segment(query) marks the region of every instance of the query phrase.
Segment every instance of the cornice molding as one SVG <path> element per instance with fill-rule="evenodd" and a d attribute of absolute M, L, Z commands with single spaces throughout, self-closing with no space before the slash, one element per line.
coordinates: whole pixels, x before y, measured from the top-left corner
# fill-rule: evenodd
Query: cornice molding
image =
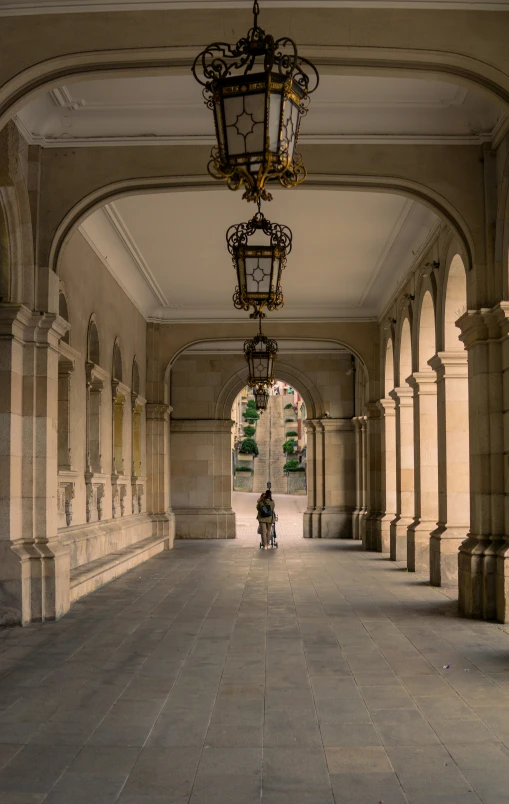
<path fill-rule="evenodd" d="M 217 140 L 211 135 L 167 135 L 74 137 L 70 136 L 50 137 L 32 134 L 17 115 L 15 121 L 19 131 L 28 144 L 48 148 L 116 147 L 137 145 L 146 146 L 184 146 L 188 145 L 213 146 Z M 476 145 L 494 142 L 495 130 L 492 132 L 482 132 L 465 135 L 410 135 L 388 134 L 373 135 L 311 134 L 299 136 L 299 145 L 375 145 L 379 144 L 404 145 Z M 509 128 L 509 118 L 504 118 L 495 131 L 498 145 Z"/>
<path fill-rule="evenodd" d="M 246 9 L 245 0 L 27 0 L 0 0 L 0 16 L 10 16 L 104 12 L 148 11 L 153 10 L 186 10 L 191 11 L 209 9 L 225 10 L 238 9 Z M 432 0 L 265 0 L 265 7 L 293 9 L 298 8 L 370 8 L 452 10 L 487 11 L 509 11 L 509 0 Z"/>

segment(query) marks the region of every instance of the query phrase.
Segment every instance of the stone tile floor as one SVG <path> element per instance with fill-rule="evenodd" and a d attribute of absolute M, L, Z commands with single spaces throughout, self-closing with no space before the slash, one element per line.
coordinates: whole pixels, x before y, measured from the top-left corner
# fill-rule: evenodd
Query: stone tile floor
<path fill-rule="evenodd" d="M 239 539 L 234 542 L 178 542 L 174 551 L 159 556 L 75 604 L 68 616 L 58 622 L 0 631 L 0 804 L 275 804 L 471 804 L 506 804 L 509 800 L 509 636 L 501 626 L 458 619 L 451 600 L 380 555 L 363 553 L 357 543 L 301 540 L 298 502 L 281 500 L 280 549 L 260 552 L 246 497 L 240 506 Z"/>

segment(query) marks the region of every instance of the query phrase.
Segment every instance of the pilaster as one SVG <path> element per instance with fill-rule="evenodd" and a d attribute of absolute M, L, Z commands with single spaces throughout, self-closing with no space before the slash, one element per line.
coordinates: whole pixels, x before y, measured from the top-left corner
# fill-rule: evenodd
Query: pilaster
<path fill-rule="evenodd" d="M 313 420 L 308 419 L 303 422 L 306 429 L 307 438 L 306 459 L 307 493 L 307 507 L 303 517 L 303 534 L 304 538 L 313 538 L 313 533 L 312 527 L 313 523 L 313 515 L 316 511 L 316 451 L 315 447 L 316 439 L 316 432 L 315 425 Z"/>
<path fill-rule="evenodd" d="M 408 570 L 429 576 L 430 570 L 430 543 L 431 533 L 437 528 L 438 512 L 438 464 L 437 441 L 437 392 L 435 372 L 430 369 L 422 372 L 414 372 L 408 381 L 414 392 L 414 468 L 415 520 L 408 528 L 407 559 Z"/>
<path fill-rule="evenodd" d="M 159 402 L 146 402 L 146 437 L 147 489 L 146 500 L 147 512 L 153 524 L 153 535 L 167 537 L 166 549 L 170 549 L 173 545 L 175 530 L 174 515 L 171 509 L 170 484 L 170 446 L 169 419 L 172 408 L 167 404 Z"/>
<path fill-rule="evenodd" d="M 437 528 L 431 533 L 430 550 L 430 581 L 432 585 L 456 587 L 458 582 L 458 568 L 459 548 L 468 535 L 470 518 L 469 435 L 468 355 L 465 350 L 447 352 L 440 352 L 428 361 L 437 378 L 437 434 L 438 456 L 438 517 Z"/>
<path fill-rule="evenodd" d="M 396 404 L 396 481 L 397 513 L 395 519 L 391 522 L 390 539 L 390 556 L 391 560 L 407 562 L 407 535 L 408 527 L 413 524 L 415 515 L 414 496 L 414 424 L 413 401 L 413 389 L 407 385 L 393 389 L 389 394 Z"/>
<path fill-rule="evenodd" d="M 381 536 L 381 552 L 390 554 L 390 543 L 391 523 L 396 522 L 398 518 L 397 510 L 396 447 L 396 401 L 390 397 L 380 400 L 378 404 L 383 421 L 381 429 L 381 451 L 385 465 L 381 477 L 381 485 L 382 505 L 382 514 L 380 522 Z"/>
<path fill-rule="evenodd" d="M 363 518 L 364 526 L 362 536 L 365 549 L 378 552 L 383 552 L 382 527 L 383 512 L 382 499 L 382 421 L 380 408 L 377 403 L 366 403 L 365 408 L 365 424 L 363 430 L 364 439 L 363 444 L 364 449 L 363 460 L 363 474 L 364 502 L 365 514 Z"/>

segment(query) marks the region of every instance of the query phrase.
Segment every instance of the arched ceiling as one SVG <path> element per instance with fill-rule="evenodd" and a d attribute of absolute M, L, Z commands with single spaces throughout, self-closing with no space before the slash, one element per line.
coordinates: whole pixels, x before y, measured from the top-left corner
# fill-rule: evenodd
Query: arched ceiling
<path fill-rule="evenodd" d="M 438 217 L 427 208 L 404 197 L 388 193 L 297 188 L 293 190 L 275 189 L 272 203 L 263 205 L 267 218 L 290 226 L 293 232 L 293 247 L 282 279 L 286 306 L 276 314 L 280 320 L 344 320 L 373 319 L 380 315 L 389 298 L 428 242 L 438 224 Z M 241 200 L 241 194 L 222 190 L 140 194 L 118 199 L 93 213 L 79 226 L 82 233 L 146 318 L 163 321 L 237 320 L 245 318 L 245 312 L 235 310 L 231 301 L 236 275 L 226 248 L 225 235 L 228 226 L 253 216 L 256 207 Z"/>

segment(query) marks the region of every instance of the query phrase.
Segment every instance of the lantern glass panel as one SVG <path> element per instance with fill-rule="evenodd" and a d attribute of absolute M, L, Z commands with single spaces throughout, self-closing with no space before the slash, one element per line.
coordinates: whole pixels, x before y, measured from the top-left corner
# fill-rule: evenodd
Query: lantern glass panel
<path fill-rule="evenodd" d="M 246 292 L 251 296 L 260 296 L 267 297 L 270 292 L 272 275 L 272 256 L 269 251 L 268 255 L 259 254 L 246 258 L 246 266 L 245 270 L 246 278 Z"/>
<path fill-rule="evenodd" d="M 285 104 L 283 116 L 282 137 L 282 146 L 288 149 L 288 156 L 291 163 L 293 160 L 295 146 L 299 127 L 300 109 L 293 100 L 289 99 Z"/>
<path fill-rule="evenodd" d="M 282 93 L 272 90 L 270 94 L 269 111 L 269 150 L 273 153 L 277 153 L 279 149 L 281 118 L 281 108 L 283 100 Z"/>
<path fill-rule="evenodd" d="M 264 149 L 265 129 L 265 91 L 249 93 L 247 86 L 226 88 L 223 97 L 225 125 L 228 152 L 230 157 L 241 157 L 247 154 L 262 154 Z M 230 88 L 233 94 L 227 93 Z"/>

